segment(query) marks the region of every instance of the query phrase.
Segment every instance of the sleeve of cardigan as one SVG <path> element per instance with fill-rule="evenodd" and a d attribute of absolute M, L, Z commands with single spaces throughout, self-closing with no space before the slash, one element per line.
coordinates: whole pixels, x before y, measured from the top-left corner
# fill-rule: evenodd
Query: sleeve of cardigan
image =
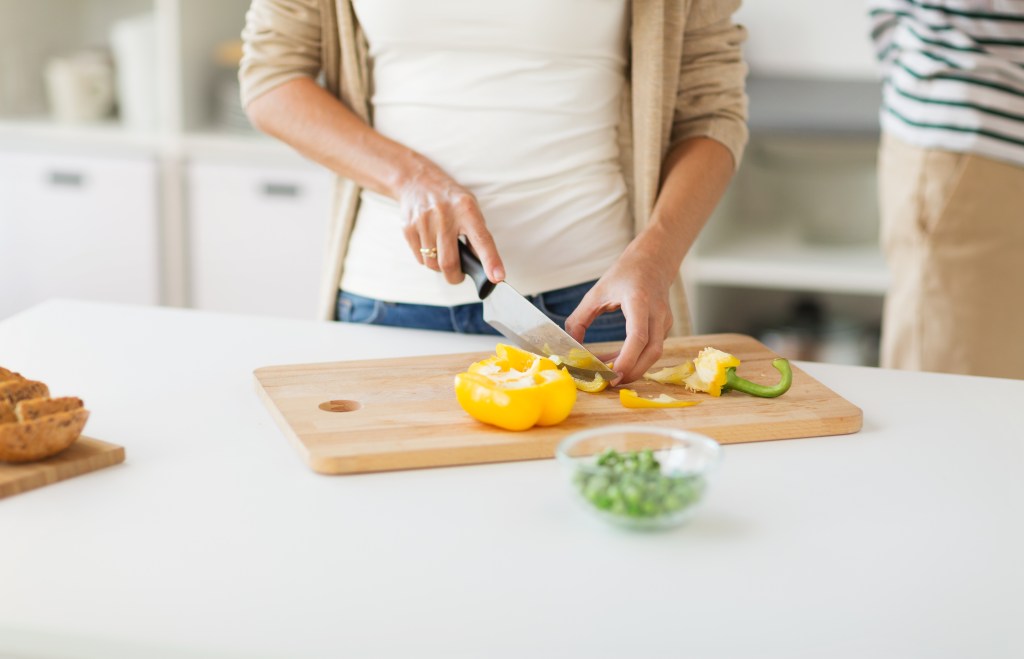
<path fill-rule="evenodd" d="M 254 99 L 288 81 L 301 77 L 317 78 L 321 65 L 321 43 L 320 0 L 253 0 L 246 14 L 245 25 L 242 32 L 243 50 L 239 71 L 242 105 L 246 106 Z"/>
<path fill-rule="evenodd" d="M 694 0 L 690 10 L 683 42 L 679 87 L 670 140 L 670 148 L 682 141 L 693 137 L 704 136 L 720 142 L 729 149 L 738 168 L 748 139 L 747 116 L 748 99 L 745 90 L 747 68 L 742 56 L 741 45 L 746 37 L 746 29 L 733 23 L 731 17 L 740 2 L 721 0 Z"/>

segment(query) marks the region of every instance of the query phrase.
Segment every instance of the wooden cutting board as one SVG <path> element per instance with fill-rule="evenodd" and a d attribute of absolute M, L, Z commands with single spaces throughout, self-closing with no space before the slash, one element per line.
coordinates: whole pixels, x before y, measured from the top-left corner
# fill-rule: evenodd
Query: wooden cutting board
<path fill-rule="evenodd" d="M 795 366 L 791 390 L 779 398 L 765 399 L 734 392 L 719 398 L 686 392 L 682 387 L 641 381 L 627 385 L 645 397 L 662 393 L 701 402 L 689 408 L 632 410 L 620 406 L 617 387 L 597 394 L 580 393 L 570 418 L 557 426 L 513 432 L 482 424 L 462 411 L 453 392 L 454 375 L 488 354 L 476 352 L 450 355 L 264 367 L 254 371 L 259 394 L 284 432 L 294 443 L 311 468 L 326 475 L 553 457 L 556 444 L 572 432 L 610 424 L 633 423 L 676 427 L 704 433 L 722 443 L 731 443 L 856 433 L 862 426 L 862 411 Z M 670 338 L 656 367 L 676 365 L 695 356 L 699 350 L 709 345 L 735 355 L 742 361 L 737 374 L 762 383 L 776 383 L 779 375 L 770 365 L 776 354 L 751 337 L 736 333 Z M 598 354 L 615 352 L 619 344 L 595 344 L 590 347 Z"/>
<path fill-rule="evenodd" d="M 68 448 L 55 456 L 41 461 L 21 464 L 9 464 L 0 462 L 0 499 L 9 496 L 123 462 L 125 458 L 124 447 L 83 436 Z"/>

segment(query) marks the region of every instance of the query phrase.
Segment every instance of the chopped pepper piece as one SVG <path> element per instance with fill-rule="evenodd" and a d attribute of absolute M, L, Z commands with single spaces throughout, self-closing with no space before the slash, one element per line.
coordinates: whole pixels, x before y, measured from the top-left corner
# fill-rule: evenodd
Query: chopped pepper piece
<path fill-rule="evenodd" d="M 693 361 L 685 362 L 677 366 L 664 368 L 652 373 L 643 374 L 646 379 L 665 384 L 681 384 L 692 391 L 707 393 L 716 397 L 727 391 L 734 390 L 760 397 L 777 397 L 788 391 L 792 383 L 792 371 L 787 359 L 776 358 L 771 365 L 782 374 L 780 380 L 776 385 L 761 385 L 740 377 L 736 373 L 736 369 L 740 364 L 740 360 L 734 356 L 717 349 L 707 347 L 699 352 Z"/>
<path fill-rule="evenodd" d="M 602 391 L 608 387 L 609 381 L 603 378 L 600 373 L 595 373 L 593 380 L 587 380 L 579 378 L 573 376 L 574 383 L 578 390 L 589 393 L 597 393 Z"/>
<path fill-rule="evenodd" d="M 727 368 L 725 390 L 734 390 L 760 397 L 777 397 L 788 391 L 792 383 L 792 370 L 787 359 L 782 358 L 773 359 L 772 365 L 781 375 L 780 381 L 776 385 L 770 386 L 758 384 L 742 378 L 736 375 L 735 368 Z"/>
<path fill-rule="evenodd" d="M 474 363 L 464 372 L 455 376 L 455 394 L 463 409 L 477 420 L 509 430 L 525 430 L 535 425 L 548 426 L 562 422 L 568 417 L 576 401 L 576 384 L 567 371 L 558 369 L 551 360 L 505 344 L 497 344 L 495 356 Z"/>
<path fill-rule="evenodd" d="M 577 348 L 572 348 L 567 356 L 563 356 L 552 354 L 550 358 L 558 365 L 567 365 L 582 368 L 587 368 L 591 362 L 591 356 L 589 352 L 585 350 L 581 350 Z M 545 344 L 542 349 L 550 351 L 548 344 Z"/>
<path fill-rule="evenodd" d="M 633 409 L 650 408 L 676 408 L 687 407 L 697 405 L 700 401 L 689 401 L 677 399 L 669 396 L 665 394 L 661 394 L 658 398 L 650 399 L 640 397 L 636 391 L 631 389 L 620 389 L 620 402 L 624 407 Z"/>
<path fill-rule="evenodd" d="M 695 370 L 694 363 L 690 360 L 673 367 L 666 367 L 652 373 L 645 373 L 643 377 L 646 379 L 663 384 L 672 384 L 683 385 L 685 379 L 693 374 Z"/>
<path fill-rule="evenodd" d="M 738 367 L 741 361 L 733 355 L 711 347 L 707 347 L 700 351 L 694 361 L 694 372 L 683 379 L 683 385 L 694 392 L 704 392 L 714 397 L 720 396 L 723 388 L 727 381 L 726 369 Z"/>

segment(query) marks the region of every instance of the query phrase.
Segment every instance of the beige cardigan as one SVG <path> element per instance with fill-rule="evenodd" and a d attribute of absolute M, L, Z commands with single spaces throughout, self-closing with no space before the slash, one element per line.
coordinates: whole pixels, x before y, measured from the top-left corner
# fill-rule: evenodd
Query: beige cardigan
<path fill-rule="evenodd" d="M 620 125 L 620 153 L 633 212 L 635 233 L 644 227 L 654 207 L 659 188 L 663 158 L 678 142 L 697 136 L 711 137 L 729 148 L 738 167 L 747 140 L 745 80 L 746 68 L 740 53 L 746 30 L 732 23 L 731 16 L 741 0 L 632 0 L 630 34 L 631 57 Z M 243 34 L 244 52 L 239 73 L 243 104 L 300 75 L 315 78 L 322 73 L 324 86 L 363 119 L 370 122 L 370 73 L 367 43 L 354 14 L 350 0 L 252 0 Z M 336 300 L 347 246 L 358 208 L 360 188 L 353 182 L 339 177 L 327 249 L 320 310 L 322 319 L 334 319 Z M 680 276 L 672 288 L 673 335 L 690 334 L 691 323 Z"/>

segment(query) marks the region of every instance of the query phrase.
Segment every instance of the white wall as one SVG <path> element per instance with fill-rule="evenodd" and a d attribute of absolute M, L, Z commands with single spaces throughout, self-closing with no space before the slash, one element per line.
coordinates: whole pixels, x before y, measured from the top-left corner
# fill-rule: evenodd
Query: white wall
<path fill-rule="evenodd" d="M 753 75 L 814 76 L 871 79 L 878 78 L 870 41 L 866 0 L 745 0 L 735 19 L 749 29 L 749 39 L 744 49 Z"/>

